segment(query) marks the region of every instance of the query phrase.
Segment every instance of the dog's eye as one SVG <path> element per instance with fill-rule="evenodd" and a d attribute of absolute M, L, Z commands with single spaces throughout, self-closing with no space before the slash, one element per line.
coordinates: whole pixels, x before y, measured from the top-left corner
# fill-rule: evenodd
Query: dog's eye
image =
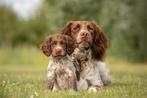
<path fill-rule="evenodd" d="M 65 43 L 61 41 L 60 44 L 63 45 Z"/>
<path fill-rule="evenodd" d="M 78 23 L 75 27 L 74 26 L 72 30 L 75 32 L 79 31 L 80 27 L 80 25 Z"/>
<path fill-rule="evenodd" d="M 94 32 L 94 30 L 93 29 L 89 29 L 89 32 Z"/>
<path fill-rule="evenodd" d="M 52 44 L 52 45 L 56 45 L 57 43 L 55 40 Z"/>
<path fill-rule="evenodd" d="M 88 24 L 87 28 L 89 32 L 94 32 L 94 29 L 89 25 Z"/>

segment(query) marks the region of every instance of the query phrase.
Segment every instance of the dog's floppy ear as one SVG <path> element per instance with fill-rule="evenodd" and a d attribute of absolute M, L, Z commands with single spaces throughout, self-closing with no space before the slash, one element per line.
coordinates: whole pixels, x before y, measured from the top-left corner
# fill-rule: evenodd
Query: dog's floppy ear
<path fill-rule="evenodd" d="M 73 52 L 75 48 L 75 45 L 73 40 L 70 36 L 64 35 L 66 39 L 66 50 L 69 55 L 71 55 Z"/>
<path fill-rule="evenodd" d="M 45 41 L 41 44 L 40 48 L 42 51 L 46 56 L 50 56 L 51 54 L 51 43 L 52 37 L 50 36 L 48 36 Z"/>
<path fill-rule="evenodd" d="M 73 21 L 70 21 L 66 23 L 66 24 L 61 31 L 62 33 L 62 34 L 66 35 L 71 36 L 71 26 L 73 23 Z"/>
<path fill-rule="evenodd" d="M 108 42 L 107 38 L 105 34 L 102 30 L 96 23 L 95 21 L 91 21 L 91 23 L 93 26 L 94 30 L 93 43 L 92 47 L 92 51 L 94 58 L 98 60 L 102 60 L 108 46 Z"/>

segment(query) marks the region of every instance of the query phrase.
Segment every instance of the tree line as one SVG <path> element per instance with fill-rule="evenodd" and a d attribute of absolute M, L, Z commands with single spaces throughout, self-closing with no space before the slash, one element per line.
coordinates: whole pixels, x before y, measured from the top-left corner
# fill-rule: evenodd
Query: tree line
<path fill-rule="evenodd" d="M 1 16 L 0 17 L 0 44 L 1 46 L 6 44 L 7 45 L 16 46 L 20 44 L 38 45 L 45 36 L 59 31 L 67 21 L 72 20 L 94 20 L 101 26 L 103 30 L 108 36 L 110 45 L 108 53 L 113 56 L 124 57 L 131 60 L 136 61 L 145 61 L 146 63 L 147 57 L 147 44 L 146 46 L 147 39 L 146 41 L 147 35 L 147 15 L 146 11 L 147 5 L 147 1 L 145 0 L 111 0 L 62 0 L 62 2 L 58 0 L 44 0 L 44 3 L 36 18 L 28 21 L 22 21 L 18 20 L 16 16 L 13 12 L 6 8 L 2 7 L 0 9 Z"/>

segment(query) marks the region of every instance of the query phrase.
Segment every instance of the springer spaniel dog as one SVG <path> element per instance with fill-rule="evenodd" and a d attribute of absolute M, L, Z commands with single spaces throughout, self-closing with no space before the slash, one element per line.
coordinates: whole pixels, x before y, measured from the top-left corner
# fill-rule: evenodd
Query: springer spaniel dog
<path fill-rule="evenodd" d="M 48 66 L 47 83 L 47 88 L 52 91 L 67 90 L 72 90 L 76 91 L 77 89 L 76 80 L 77 82 L 76 77 L 75 70 L 76 70 L 71 59 L 69 55 L 70 54 L 72 53 L 74 48 L 72 48 L 72 44 L 73 45 L 71 40 L 68 36 L 60 34 L 55 34 L 57 35 L 50 36 L 42 43 L 41 48 L 43 52 L 46 56 L 50 56 L 50 60 Z"/>
<path fill-rule="evenodd" d="M 77 85 L 78 90 L 84 90 L 88 89 L 89 91 L 96 92 L 98 89 L 103 87 L 103 85 L 106 85 L 110 83 L 111 82 L 110 77 L 109 70 L 104 62 L 102 62 L 105 52 L 107 48 L 107 39 L 104 33 L 98 25 L 93 21 L 71 21 L 67 23 L 61 32 L 63 32 L 62 34 L 68 35 L 69 36 L 73 39 L 74 43 L 75 46 L 76 44 L 76 47 L 72 55 L 73 57 L 73 61 L 77 67 L 76 68 L 77 79 L 79 80 L 77 84 L 78 86 Z"/>

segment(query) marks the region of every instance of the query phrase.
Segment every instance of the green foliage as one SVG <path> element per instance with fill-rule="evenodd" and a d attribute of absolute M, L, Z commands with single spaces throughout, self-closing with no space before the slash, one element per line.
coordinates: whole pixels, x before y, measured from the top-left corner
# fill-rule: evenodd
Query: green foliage
<path fill-rule="evenodd" d="M 72 20 L 94 20 L 101 26 L 103 30 L 108 36 L 110 45 L 109 49 L 108 54 L 113 56 L 126 58 L 127 59 L 131 61 L 142 62 L 146 62 L 147 60 L 147 47 L 146 43 L 147 31 L 146 25 L 147 27 L 147 16 L 146 12 L 147 2 L 146 0 L 110 0 L 83 0 L 85 1 L 77 0 L 62 0 L 62 3 L 57 0 L 44 0 L 44 3 L 41 9 L 41 10 L 38 11 L 39 13 L 35 18 L 28 21 L 22 21 L 18 20 L 15 14 L 10 10 L 8 8 L 0 7 L 0 46 L 4 45 L 9 46 L 14 46 L 22 44 L 28 44 L 35 45 L 39 46 L 39 45 L 46 35 L 52 34 L 53 33 L 57 33 L 64 26 L 67 21 Z"/>
<path fill-rule="evenodd" d="M 51 0 L 49 0 L 47 4 L 53 4 L 54 8 L 56 8 L 55 12 L 58 12 L 56 13 L 49 13 L 48 16 L 54 16 L 59 17 L 54 20 L 50 19 L 48 20 L 51 20 L 57 24 L 60 24 L 55 26 L 55 28 L 61 28 L 67 21 L 72 20 L 95 20 L 101 26 L 108 36 L 110 43 L 109 54 L 115 56 L 119 57 L 123 57 L 131 61 L 137 61 L 135 62 L 141 61 L 139 62 L 145 61 L 146 63 L 147 58 L 147 54 L 146 49 L 147 51 L 146 39 L 147 35 L 146 34 L 147 29 L 146 28 L 147 24 L 146 17 L 147 17 L 145 13 L 146 5 L 147 4 L 145 0 L 140 1 L 136 0 L 123 0 L 125 1 L 119 0 L 110 0 L 112 1 L 104 0 L 86 0 L 82 1 L 78 0 L 62 0 L 65 1 L 61 3 L 57 3 L 58 1 L 51 2 Z M 59 30 L 61 29 L 54 29 L 53 32 Z"/>
<path fill-rule="evenodd" d="M 35 19 L 32 19 L 28 21 L 25 21 L 17 19 L 16 15 L 9 9 L 4 7 L 0 7 L 0 14 L 1 12 L 0 21 L 0 46 L 4 45 L 5 46 L 14 46 L 22 44 L 26 43 L 24 44 L 27 44 L 38 45 L 42 40 L 45 36 L 48 28 L 47 27 L 46 19 L 45 18 L 44 13 L 43 11 L 36 16 Z"/>
<path fill-rule="evenodd" d="M 98 20 L 99 18 L 99 12 L 101 11 L 102 1 L 103 0 L 86 0 L 83 2 L 84 1 L 74 0 L 69 1 L 69 0 L 63 5 L 62 9 L 64 13 L 64 17 L 63 18 L 65 21 L 73 19 L 71 20 Z"/>
<path fill-rule="evenodd" d="M 126 57 L 127 59 L 135 61 L 146 61 L 147 59 L 146 51 L 143 50 L 147 49 L 145 46 L 144 48 L 146 42 L 145 41 L 145 34 L 146 28 L 144 28 L 142 27 L 142 23 L 140 23 L 143 18 L 144 17 L 145 18 L 146 16 L 143 16 L 145 12 L 143 10 L 146 5 L 145 4 L 143 5 L 144 2 L 128 0 L 127 0 L 123 2 L 120 1 L 113 4 L 117 5 L 119 6 L 115 6 L 117 10 L 117 13 L 112 14 L 115 16 L 118 16 L 113 20 L 113 24 L 105 24 L 108 25 L 112 25 L 111 29 L 109 29 L 111 36 L 110 34 L 111 42 L 111 54 L 121 55 Z M 141 15 L 142 17 L 140 17 Z"/>
<path fill-rule="evenodd" d="M 4 43 L 5 41 L 8 45 L 12 39 L 13 33 L 11 33 L 15 31 L 13 30 L 17 28 L 17 25 L 16 20 L 17 22 L 16 16 L 13 12 L 12 14 L 12 10 L 11 12 L 10 9 L 2 7 L 0 7 L 0 14 L 1 12 L 0 17 L 0 44 Z"/>

